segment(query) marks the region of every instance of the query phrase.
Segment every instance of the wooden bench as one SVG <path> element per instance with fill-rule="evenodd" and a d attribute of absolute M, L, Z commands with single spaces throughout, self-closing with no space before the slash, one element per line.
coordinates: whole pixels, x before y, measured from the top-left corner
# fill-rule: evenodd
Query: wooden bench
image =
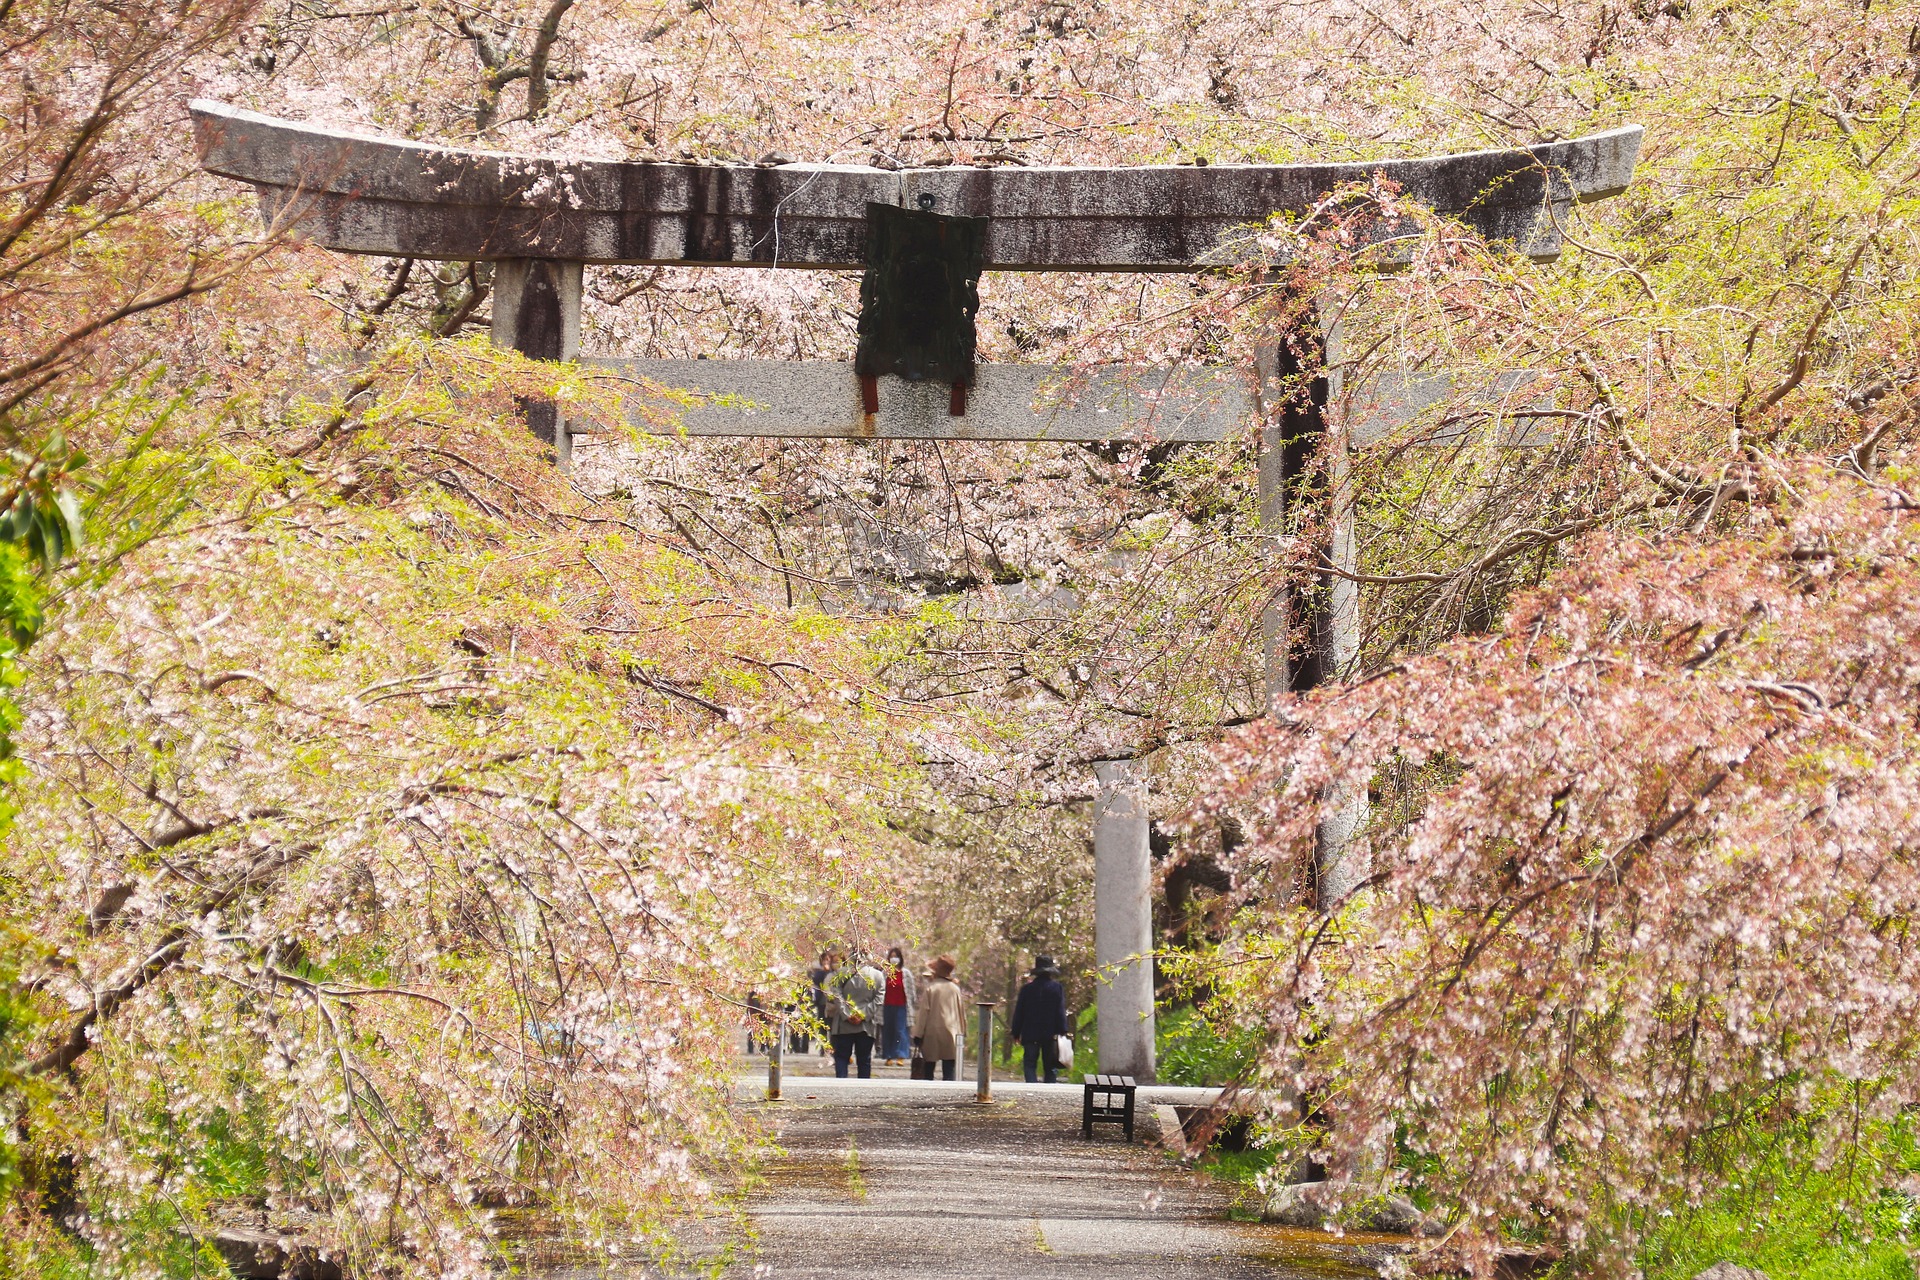
<path fill-rule="evenodd" d="M 1136 1085 L 1134 1077 L 1117 1075 L 1093 1075 L 1085 1077 L 1083 1097 L 1083 1138 L 1091 1139 L 1095 1122 L 1121 1124 L 1126 1140 L 1132 1142 L 1134 1125 Z"/>

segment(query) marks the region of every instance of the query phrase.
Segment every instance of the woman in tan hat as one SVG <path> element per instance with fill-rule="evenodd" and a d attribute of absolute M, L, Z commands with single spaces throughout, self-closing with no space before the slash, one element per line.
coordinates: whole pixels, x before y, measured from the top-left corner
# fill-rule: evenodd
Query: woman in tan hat
<path fill-rule="evenodd" d="M 921 1059 L 940 1062 L 943 1080 L 956 1080 L 958 1040 L 963 1024 L 963 994 L 952 978 L 956 963 L 950 955 L 941 955 L 932 962 L 930 978 L 918 990 L 918 1006 L 914 1016 L 915 1042 Z"/>

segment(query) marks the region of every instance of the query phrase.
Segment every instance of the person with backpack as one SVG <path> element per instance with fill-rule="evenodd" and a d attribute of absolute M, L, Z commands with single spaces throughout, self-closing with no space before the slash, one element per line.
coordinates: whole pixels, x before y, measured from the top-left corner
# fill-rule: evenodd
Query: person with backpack
<path fill-rule="evenodd" d="M 851 948 L 845 964 L 829 976 L 824 987 L 828 1009 L 828 1020 L 836 1077 L 847 1078 L 850 1062 L 857 1062 L 858 1078 L 867 1079 L 872 1077 L 872 1054 L 876 1031 L 880 1026 L 885 977 L 866 957 L 861 948 Z"/>
<path fill-rule="evenodd" d="M 1029 979 L 1019 992 L 1009 1028 L 1011 1038 L 1022 1047 L 1024 1078 L 1029 1083 L 1036 1082 L 1043 1067 L 1045 1083 L 1057 1083 L 1057 1070 L 1063 1065 L 1058 1060 L 1057 1037 L 1067 1035 L 1068 1027 L 1064 988 L 1059 979 L 1060 971 L 1052 956 L 1038 955 Z"/>

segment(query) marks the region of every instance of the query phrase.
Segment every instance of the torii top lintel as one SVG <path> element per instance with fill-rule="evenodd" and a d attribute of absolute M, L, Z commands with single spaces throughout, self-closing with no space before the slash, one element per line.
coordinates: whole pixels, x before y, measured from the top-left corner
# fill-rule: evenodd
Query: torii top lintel
<path fill-rule="evenodd" d="M 1573 202 L 1616 195 L 1629 181 L 1643 132 L 1636 126 L 1519 149 L 1352 163 L 1106 167 L 944 167 L 891 170 L 826 164 L 749 165 L 559 159 L 432 146 L 285 121 L 202 99 L 190 105 L 203 167 L 256 186 L 266 220 L 333 250 L 456 261 L 536 258 L 595 263 L 855 269 L 865 266 L 868 202 L 989 218 L 984 265 L 989 270 L 1190 271 L 1206 264 L 1222 238 L 1275 212 L 1303 212 L 1341 184 L 1382 172 L 1411 198 L 1543 259 L 1559 252 L 1559 213 Z"/>

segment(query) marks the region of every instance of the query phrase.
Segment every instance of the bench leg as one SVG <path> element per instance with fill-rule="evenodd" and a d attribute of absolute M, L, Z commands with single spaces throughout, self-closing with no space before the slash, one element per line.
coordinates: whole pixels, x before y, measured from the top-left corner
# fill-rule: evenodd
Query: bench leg
<path fill-rule="evenodd" d="M 1093 1124 L 1093 1109 L 1092 1096 L 1089 1092 L 1083 1095 L 1083 1140 L 1090 1140 L 1092 1136 Z"/>

